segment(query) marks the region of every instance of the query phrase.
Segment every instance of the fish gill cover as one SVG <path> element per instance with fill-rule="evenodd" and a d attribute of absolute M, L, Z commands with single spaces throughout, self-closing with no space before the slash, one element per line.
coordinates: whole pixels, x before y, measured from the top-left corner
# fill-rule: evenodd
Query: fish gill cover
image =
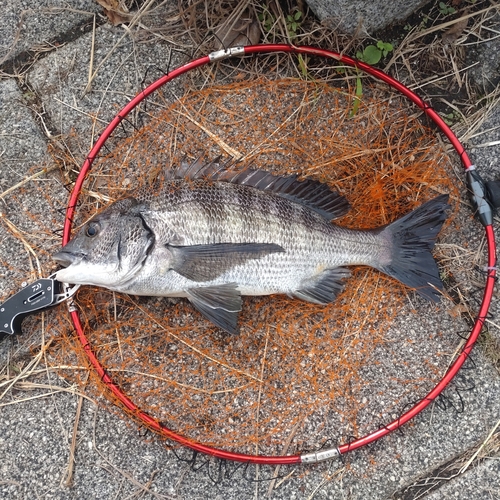
<path fill-rule="evenodd" d="M 459 340 L 453 332 L 465 328 L 460 319 L 447 314 L 454 304 L 445 297 L 440 304 L 430 304 L 394 280 L 372 269 L 356 267 L 339 299 L 324 307 L 281 296 L 244 297 L 238 336 L 230 336 L 204 319 L 185 299 L 151 298 L 128 296 L 93 287 L 82 287 L 75 300 L 91 345 L 108 374 L 139 407 L 176 432 L 208 445 L 244 453 L 289 454 L 317 448 L 327 441 L 337 444 L 376 429 L 380 423 L 396 418 L 407 404 L 424 396 L 445 373 Z M 201 157 L 209 161 L 219 156 L 279 174 L 296 173 L 319 180 L 346 196 L 353 208 L 337 223 L 349 227 L 370 228 L 389 223 L 440 193 L 449 193 L 455 209 L 458 197 L 450 160 L 434 131 L 422 124 L 413 108 L 375 86 L 366 87 L 362 103 L 353 114 L 354 91 L 347 85 L 342 88 L 297 79 L 237 81 L 190 92 L 172 104 L 157 95 L 155 104 L 141 109 L 144 125 L 115 138 L 105 156 L 97 159 L 86 180 L 75 222 L 75 229 L 108 204 L 126 192 L 161 179 L 164 170 L 182 161 Z M 83 368 L 63 375 L 86 386 L 86 390 L 113 399 L 99 376 L 89 368 L 81 345 L 75 340 L 65 308 L 59 308 L 50 315 L 50 327 L 59 333 L 59 341 L 53 343 L 48 358 L 55 367 L 70 364 Z M 444 278 L 453 277 L 452 260 L 441 266 Z M 435 316 L 442 316 L 442 330 L 429 326 Z M 434 253 L 439 261 L 444 254 L 438 242 Z M 454 222 L 451 216 L 442 236 Z"/>

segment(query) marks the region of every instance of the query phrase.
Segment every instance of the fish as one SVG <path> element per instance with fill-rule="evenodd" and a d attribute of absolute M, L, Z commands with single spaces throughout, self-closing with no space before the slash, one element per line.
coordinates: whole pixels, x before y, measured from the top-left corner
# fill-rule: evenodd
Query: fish
<path fill-rule="evenodd" d="M 97 286 L 128 294 L 146 296 L 185 297 L 207 319 L 227 332 L 238 333 L 238 315 L 242 307 L 242 296 L 283 294 L 316 304 L 331 304 L 343 289 L 350 272 L 348 266 L 359 265 L 370 266 L 412 288 L 421 296 L 433 302 L 439 302 L 443 288 L 437 264 L 432 254 L 436 239 L 449 212 L 448 195 L 439 195 L 392 223 L 373 229 L 350 229 L 333 222 L 351 209 L 346 198 L 323 183 L 310 178 L 299 178 L 297 174 L 281 176 L 263 170 L 248 167 L 237 169 L 216 161 L 205 163 L 198 160 L 192 163 L 183 162 L 176 168 L 170 169 L 150 186 L 130 192 L 93 216 L 52 259 L 64 267 L 56 272 L 56 279 L 64 283 Z"/>

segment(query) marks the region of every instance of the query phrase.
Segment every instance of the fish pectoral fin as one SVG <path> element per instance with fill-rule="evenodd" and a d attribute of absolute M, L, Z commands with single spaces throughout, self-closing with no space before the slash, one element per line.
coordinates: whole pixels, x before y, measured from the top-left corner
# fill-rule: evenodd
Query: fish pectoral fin
<path fill-rule="evenodd" d="M 350 272 L 347 268 L 338 267 L 333 269 L 328 269 L 317 275 L 302 281 L 300 289 L 293 292 L 291 296 L 310 302 L 320 304 L 327 304 L 333 302 L 343 289 L 344 285 L 343 280 L 350 276 Z"/>
<path fill-rule="evenodd" d="M 284 250 L 281 246 L 270 243 L 217 243 L 219 244 L 203 245 L 181 246 L 167 245 L 168 250 L 172 253 L 172 261 L 169 268 L 188 279 L 198 282 L 209 281 L 215 279 L 221 275 L 226 271 L 251 259 L 257 259 L 273 253 L 284 252 Z"/>
<path fill-rule="evenodd" d="M 232 334 L 238 333 L 237 321 L 238 317 L 238 313 L 241 309 L 241 295 L 237 288 L 236 282 L 227 284 L 187 289 L 187 297 L 193 305 L 200 313 L 217 326 Z"/>

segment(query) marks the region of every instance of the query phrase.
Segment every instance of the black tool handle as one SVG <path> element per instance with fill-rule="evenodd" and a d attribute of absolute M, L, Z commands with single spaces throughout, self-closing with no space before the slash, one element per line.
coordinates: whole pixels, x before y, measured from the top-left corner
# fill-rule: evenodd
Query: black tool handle
<path fill-rule="evenodd" d="M 54 303 L 54 297 L 58 290 L 54 290 L 60 286 L 56 281 L 50 278 L 43 278 L 29 284 L 26 284 L 23 288 L 0 305 L 0 333 L 9 334 L 21 333 L 21 324 L 23 319 L 28 315 L 34 312 L 51 307 Z"/>

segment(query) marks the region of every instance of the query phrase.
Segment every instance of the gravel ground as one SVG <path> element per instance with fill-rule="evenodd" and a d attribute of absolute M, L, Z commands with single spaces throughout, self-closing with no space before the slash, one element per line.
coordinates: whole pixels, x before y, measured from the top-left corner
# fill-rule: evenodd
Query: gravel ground
<path fill-rule="evenodd" d="M 393 434 L 370 447 L 351 453 L 346 460 L 292 469 L 282 467 L 278 474 L 285 479 L 272 487 L 273 468 L 222 464 L 181 450 L 174 454 L 156 437 L 122 418 L 118 411 L 102 400 L 99 406 L 76 393 L 67 381 L 48 371 L 27 379 L 39 385 L 10 390 L 0 404 L 0 455 L 0 498 L 33 498 L 131 498 L 234 499 L 267 498 L 281 499 L 324 498 L 374 499 L 397 498 L 500 498 L 497 451 L 477 462 L 464 473 L 445 481 L 436 480 L 440 468 L 476 450 L 500 418 L 500 376 L 493 365 L 491 348 L 475 348 L 473 369 L 464 370 L 459 383 L 472 389 L 459 392 L 465 409 L 460 413 L 449 407 L 445 412 L 434 405 L 418 417 L 400 433 Z M 150 66 L 176 66 L 185 59 L 171 57 L 167 42 L 137 43 L 126 37 L 100 70 L 90 92 L 84 94 L 92 42 L 92 18 L 96 3 L 88 1 L 59 2 L 47 0 L 35 10 L 29 2 L 15 0 L 0 14 L 3 66 L 11 72 L 14 56 L 25 57 L 25 51 L 48 40 L 63 40 L 59 48 L 39 58 L 21 78 L 5 76 L 0 82 L 0 192 L 14 186 L 37 168 L 50 167 L 51 157 L 47 152 L 48 136 L 57 141 L 71 132 L 76 139 L 72 151 L 79 165 L 90 148 L 95 113 L 105 123 L 139 90 L 142 76 Z M 16 235 L 0 224 L 0 291 L 3 297 L 18 289 L 20 281 L 32 277 L 37 264 Z M 41 331 L 36 315 L 27 322 L 24 335 L 0 343 L 0 367 L 5 371 L 23 367 L 32 360 L 42 335 L 50 339 L 50 331 Z M 468 146 L 485 179 L 500 179 L 499 145 L 485 145 L 498 140 L 500 113 L 498 107 L 482 126 L 483 133 L 473 138 Z M 24 192 L 38 218 L 44 214 L 59 225 L 63 217 L 55 208 L 65 206 L 67 193 L 60 178 L 48 176 L 47 188 L 55 202 L 50 206 L 29 183 Z M 96 65 L 123 36 L 123 29 L 105 24 L 96 28 L 94 54 Z M 1 211 L 20 231 L 33 232 L 38 225 L 5 198 Z M 79 418 L 72 479 L 67 482 L 73 426 L 78 412 Z M 467 225 L 467 238 L 473 246 L 481 244 L 481 227 L 475 222 Z M 500 342 L 500 329 L 494 324 L 500 308 L 497 300 L 492 309 L 490 336 Z M 43 252 L 39 257 L 42 268 L 50 273 L 53 264 Z M 448 400 L 458 404 L 456 389 L 461 387 L 454 384 L 447 392 Z M 442 326 L 438 319 L 429 319 L 429 328 L 438 331 Z M 172 95 L 182 95 L 182 86 L 173 88 Z M 47 22 L 55 17 L 65 22 Z M 45 245 L 56 242 L 56 235 Z"/>

